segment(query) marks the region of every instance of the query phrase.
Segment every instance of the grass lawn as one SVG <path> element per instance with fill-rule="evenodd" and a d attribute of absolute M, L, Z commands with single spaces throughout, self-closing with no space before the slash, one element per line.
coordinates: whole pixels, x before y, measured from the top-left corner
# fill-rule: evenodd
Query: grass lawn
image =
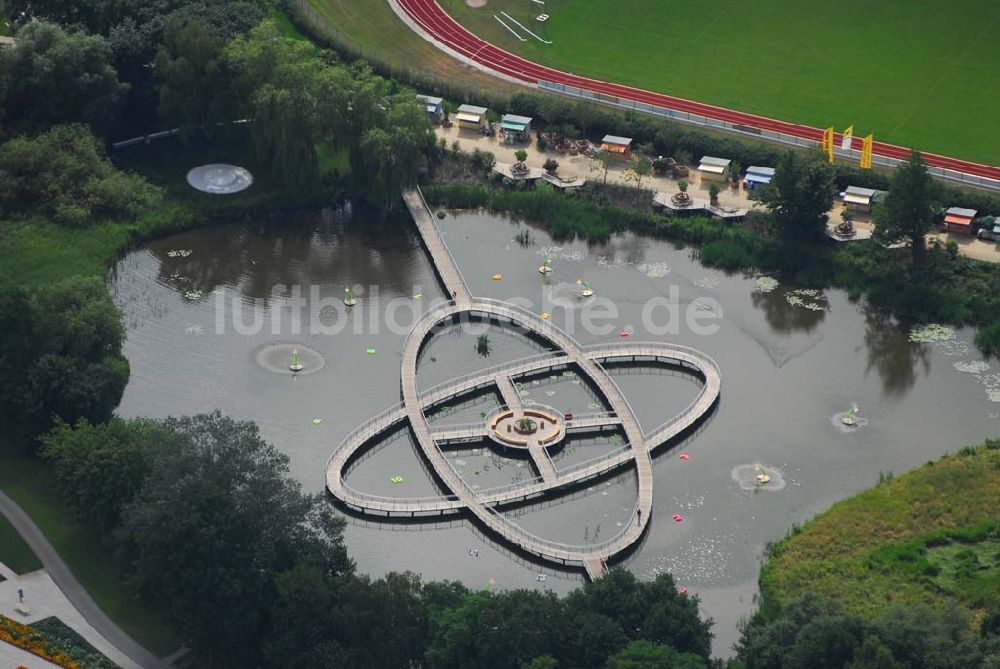
<path fill-rule="evenodd" d="M 522 88 L 479 72 L 460 63 L 421 38 L 397 17 L 385 0 L 293 0 L 293 7 L 304 1 L 311 10 L 310 15 L 341 35 L 338 41 L 348 42 L 349 47 L 369 60 L 382 63 L 393 69 L 418 71 L 423 78 L 439 81 L 450 86 L 458 84 L 481 88 L 497 94 L 511 94 Z"/>
<path fill-rule="evenodd" d="M 631 0 L 625 5 L 619 0 L 548 0 L 543 8 L 528 0 L 490 0 L 484 9 L 469 8 L 463 0 L 439 0 L 445 9 L 473 32 L 507 50 L 559 69 L 793 122 L 842 130 L 853 123 L 856 135 L 873 132 L 878 140 L 993 164 L 1000 164 L 1000 112 L 1000 86 L 996 85 L 1000 59 L 1000 12 L 981 0 L 880 0 L 842 0 L 832 4 L 825 0 L 763 0 L 707 4 L 693 0 Z M 554 45 L 545 45 L 532 38 L 520 43 L 492 17 L 503 10 Z M 551 16 L 544 25 L 534 19 L 543 11 Z M 370 5 L 375 3 L 341 0 L 339 4 Z"/>
<path fill-rule="evenodd" d="M 181 643 L 162 618 L 132 596 L 123 582 L 120 574 L 98 537 L 73 522 L 71 512 L 59 496 L 57 485 L 50 469 L 43 463 L 22 453 L 23 445 L 5 434 L 0 444 L 0 488 L 23 508 L 42 530 L 46 537 L 71 569 L 76 577 L 106 614 L 141 644 L 161 657 L 177 650 Z M 2 525 L 0 527 L 0 551 L 6 551 Z"/>
<path fill-rule="evenodd" d="M 1000 603 L 1000 536 L 996 509 L 1000 508 L 1000 442 L 992 442 L 989 448 L 965 449 L 958 455 L 948 456 L 837 504 L 774 546 L 759 579 L 765 607 L 783 604 L 810 590 L 840 599 L 848 609 L 863 615 L 874 615 L 895 604 L 906 605 L 917 603 L 936 605 L 948 600 L 976 614 Z"/>
<path fill-rule="evenodd" d="M 12 525 L 4 517 L 0 516 L 0 561 L 18 574 L 25 574 L 42 568 L 41 562 L 16 531 Z"/>

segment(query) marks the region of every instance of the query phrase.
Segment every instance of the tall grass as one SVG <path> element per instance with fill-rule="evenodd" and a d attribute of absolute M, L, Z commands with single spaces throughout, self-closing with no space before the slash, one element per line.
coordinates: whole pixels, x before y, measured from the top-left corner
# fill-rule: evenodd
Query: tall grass
<path fill-rule="evenodd" d="M 953 544 L 973 544 L 996 540 L 998 530 L 996 510 L 1000 500 L 1000 441 L 989 441 L 978 447 L 963 448 L 957 455 L 947 456 L 834 505 L 831 509 L 805 524 L 799 533 L 787 537 L 773 546 L 761 573 L 762 612 L 768 616 L 807 591 L 816 591 L 841 600 L 850 611 L 873 617 L 891 606 L 924 603 L 940 605 L 946 599 L 972 612 L 1000 603 L 1000 589 L 986 595 L 959 582 L 944 588 L 940 581 L 941 561 L 933 550 Z M 1000 574 L 996 569 L 985 577 L 997 579 Z"/>
<path fill-rule="evenodd" d="M 432 205 L 462 209 L 485 209 L 492 212 L 502 212 L 543 225 L 554 238 L 562 240 L 577 238 L 596 243 L 606 242 L 613 234 L 627 230 L 702 246 L 700 259 L 706 264 L 731 269 L 755 266 L 761 246 L 759 235 L 744 227 L 730 225 L 716 219 L 701 217 L 676 217 L 603 205 L 561 193 L 550 187 L 541 185 L 533 190 L 509 190 L 492 188 L 486 185 L 461 183 L 457 184 L 434 184 L 423 189 L 426 197 Z"/>

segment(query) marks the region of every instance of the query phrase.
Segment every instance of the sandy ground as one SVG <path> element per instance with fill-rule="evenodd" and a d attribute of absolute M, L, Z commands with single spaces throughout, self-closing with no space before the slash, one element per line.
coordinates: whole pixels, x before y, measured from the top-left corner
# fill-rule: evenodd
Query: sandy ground
<path fill-rule="evenodd" d="M 541 152 L 536 149 L 534 138 L 528 143 L 506 143 L 495 137 L 486 137 L 475 131 L 459 129 L 456 125 L 450 128 L 436 127 L 437 136 L 446 140 L 449 148 L 457 141 L 462 151 L 470 152 L 476 149 L 493 153 L 499 162 L 515 163 L 514 152 L 524 148 L 528 153 L 527 166 L 540 169 L 548 158 L 553 158 L 559 162 L 558 175 L 566 179 L 582 178 L 592 181 L 603 181 L 603 168 L 595 161 L 582 155 L 573 156 L 552 151 Z M 960 253 L 966 257 L 987 262 L 1000 263 L 1000 244 L 967 236 L 935 231 L 928 235 L 928 240 L 939 239 L 943 244 L 950 238 L 958 242 Z M 738 188 L 724 186 L 719 196 L 720 206 L 752 209 L 760 206 L 748 197 L 741 183 Z M 651 175 L 642 180 L 642 186 L 669 196 L 679 192 L 676 179 Z M 688 192 L 694 197 L 708 200 L 708 183 L 703 184 L 698 173 L 693 169 L 687 180 L 689 184 Z M 624 168 L 612 168 L 608 174 L 608 181 L 619 184 L 635 185 L 624 179 Z M 873 228 L 870 217 L 857 213 L 854 223 L 857 228 L 869 230 Z M 837 224 L 841 221 L 840 214 L 843 205 L 835 201 L 829 213 L 831 224 Z"/>
<path fill-rule="evenodd" d="M 559 162 L 558 175 L 565 179 L 581 178 L 598 182 L 604 180 L 603 167 L 598 162 L 583 155 L 572 156 L 554 151 L 539 152 L 535 147 L 534 137 L 530 143 L 504 143 L 495 137 L 485 137 L 478 133 L 453 126 L 452 128 L 436 128 L 437 136 L 446 139 L 449 148 L 457 141 L 462 151 L 470 152 L 476 149 L 493 153 L 498 162 L 515 163 L 514 153 L 521 149 L 528 151 L 527 166 L 541 169 L 546 160 L 553 158 Z M 757 203 L 748 198 L 741 184 L 739 188 L 723 186 L 719 196 L 720 205 L 724 207 L 741 208 L 753 208 Z M 670 195 L 680 192 L 676 181 L 668 177 L 659 177 L 651 174 L 642 179 L 642 187 Z M 694 197 L 708 200 L 708 184 L 702 184 L 699 173 L 693 170 L 687 180 L 689 184 L 688 192 Z M 634 182 L 624 179 L 624 168 L 611 168 L 608 174 L 608 182 L 633 186 Z"/>

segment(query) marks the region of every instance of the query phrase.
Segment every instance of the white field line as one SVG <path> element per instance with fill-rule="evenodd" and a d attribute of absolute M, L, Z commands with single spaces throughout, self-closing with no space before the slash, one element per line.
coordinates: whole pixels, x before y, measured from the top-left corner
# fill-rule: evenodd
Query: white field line
<path fill-rule="evenodd" d="M 511 21 L 527 33 L 536 39 L 545 44 L 552 44 L 552 41 L 545 40 L 540 37 L 528 29 L 504 11 L 500 11 L 502 15 Z"/>
<path fill-rule="evenodd" d="M 527 39 L 522 37 L 495 14 L 492 16 L 504 27 L 519 40 L 524 43 Z"/>

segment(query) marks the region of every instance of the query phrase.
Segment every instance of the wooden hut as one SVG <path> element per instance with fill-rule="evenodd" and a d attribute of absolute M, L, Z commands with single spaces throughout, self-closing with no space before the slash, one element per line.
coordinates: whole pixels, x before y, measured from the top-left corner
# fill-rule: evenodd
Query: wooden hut
<path fill-rule="evenodd" d="M 945 211 L 944 225 L 947 231 L 958 234 L 971 235 L 973 228 L 973 221 L 977 214 L 976 210 L 957 207 L 952 207 Z"/>
<path fill-rule="evenodd" d="M 760 186 L 770 184 L 775 174 L 775 169 L 770 167 L 750 166 L 747 169 L 744 179 L 744 187 L 751 192 Z"/>
<path fill-rule="evenodd" d="M 458 109 L 455 118 L 456 123 L 460 128 L 480 130 L 485 126 L 487 113 L 488 110 L 484 107 L 474 106 L 476 105 L 463 104 Z"/>
<path fill-rule="evenodd" d="M 842 200 L 849 210 L 870 214 L 874 205 L 879 202 L 886 192 L 872 189 L 853 186 L 849 186 L 844 193 L 841 194 Z"/>
<path fill-rule="evenodd" d="M 617 154 L 624 160 L 630 159 L 631 153 L 631 149 L 632 139 L 613 135 L 607 135 L 602 139 L 601 150 L 607 152 Z"/>
<path fill-rule="evenodd" d="M 700 159 L 698 170 L 701 176 L 702 181 L 716 181 L 723 182 L 727 180 L 729 167 L 731 160 L 709 156 L 704 156 Z"/>
<path fill-rule="evenodd" d="M 502 115 L 500 127 L 502 135 L 507 141 L 520 141 L 522 142 L 530 140 L 532 118 L 528 117 L 511 114 Z"/>
<path fill-rule="evenodd" d="M 444 113 L 443 104 L 443 98 L 420 94 L 416 96 L 425 106 L 426 111 L 431 122 L 435 124 L 440 123 Z"/>

